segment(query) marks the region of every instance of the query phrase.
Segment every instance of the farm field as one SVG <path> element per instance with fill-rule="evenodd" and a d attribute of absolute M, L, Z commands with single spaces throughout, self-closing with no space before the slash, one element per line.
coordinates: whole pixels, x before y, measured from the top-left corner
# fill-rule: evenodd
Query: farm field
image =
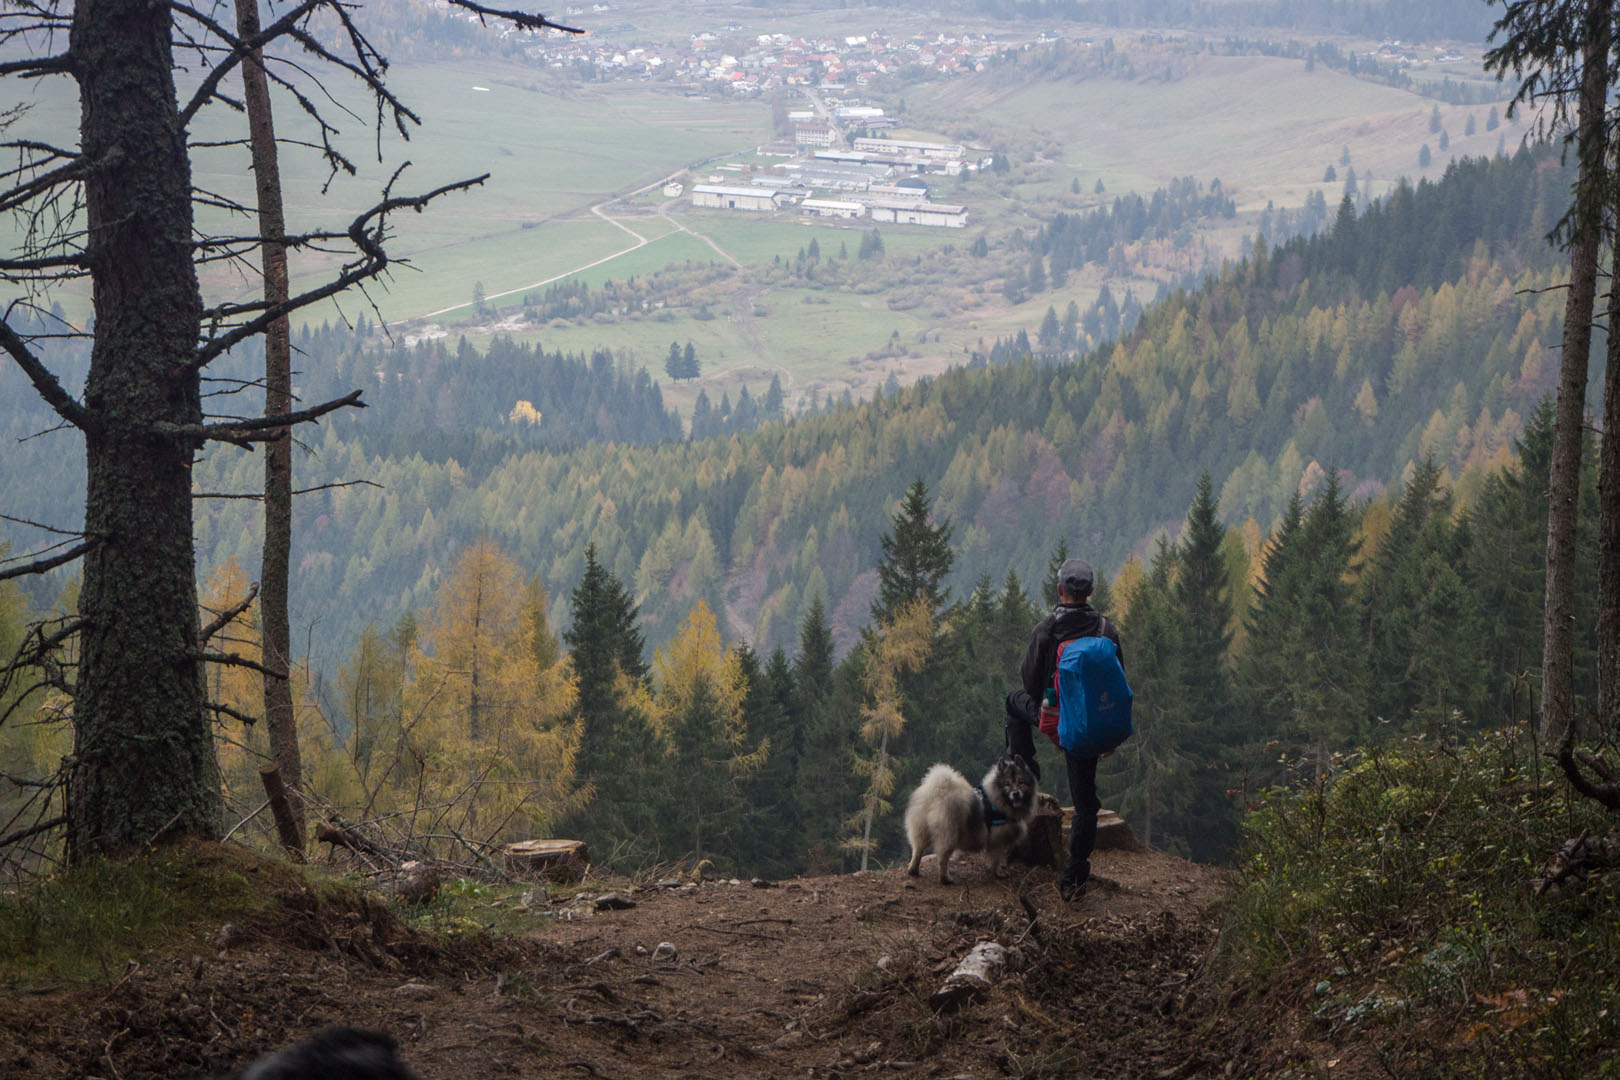
<path fill-rule="evenodd" d="M 1320 66 L 1311 71 L 1302 60 L 1259 56 L 1228 57 L 1199 53 L 1182 58 L 1173 75 L 1125 79 L 1109 77 L 1008 78 L 1000 72 L 914 88 L 907 97 L 914 114 L 941 119 L 968 117 L 949 126 L 976 132 L 1013 131 L 1022 141 L 1060 146 L 1041 181 L 1020 192 L 1029 198 L 1066 192 L 1076 177 L 1086 202 L 1100 178 L 1108 199 L 1128 191 L 1147 193 L 1189 174 L 1205 183 L 1219 178 L 1245 210 L 1261 210 L 1269 199 L 1279 206 L 1299 206 L 1312 189 L 1321 189 L 1334 204 L 1342 192 L 1342 154 L 1347 147 L 1358 176 L 1373 175 L 1375 196 L 1403 176 L 1439 178 L 1451 157 L 1492 154 L 1503 137 L 1511 150 L 1527 127 L 1504 122 L 1496 131 L 1485 131 L 1489 106 L 1438 105 L 1450 148 L 1442 152 L 1428 126 L 1436 101 Z M 1427 170 L 1418 168 L 1419 147 L 1428 142 L 1434 158 Z M 1322 183 L 1328 164 L 1339 168 L 1340 181 Z M 1464 136 L 1469 115 L 1475 118 L 1476 134 Z"/>

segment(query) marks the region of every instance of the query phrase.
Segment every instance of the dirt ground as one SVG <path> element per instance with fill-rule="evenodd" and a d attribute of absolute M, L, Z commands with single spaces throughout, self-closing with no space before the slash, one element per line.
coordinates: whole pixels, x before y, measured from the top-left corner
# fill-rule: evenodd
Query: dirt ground
<path fill-rule="evenodd" d="M 901 869 L 785 881 L 595 882 L 569 899 L 538 885 L 520 906 L 535 928 L 515 938 L 471 934 L 446 945 L 407 930 L 379 900 L 339 906 L 299 889 L 277 899 L 282 917 L 256 929 L 216 928 L 191 951 L 145 961 L 97 989 L 0 995 L 0 1076 L 115 1080 L 227 1076 L 255 1057 L 336 1023 L 387 1030 L 423 1080 L 482 1077 L 834 1077 L 908 1075 L 935 1077 L 1065 1076 L 1157 1078 L 1310 1074 L 1276 1036 L 1255 1037 L 1255 1016 L 1219 999 L 1202 967 L 1216 933 L 1210 906 L 1223 886 L 1219 871 L 1160 855 L 1101 850 L 1092 888 L 1077 905 L 1060 900 L 1051 870 L 1020 868 L 996 881 L 976 856 L 958 861 L 953 886 L 938 885 L 931 856 L 918 880 Z M 981 997 L 949 1012 L 935 1012 L 929 998 L 975 942 L 1015 946 L 1023 964 Z M 634 905 L 617 909 L 595 903 L 610 890 Z"/>

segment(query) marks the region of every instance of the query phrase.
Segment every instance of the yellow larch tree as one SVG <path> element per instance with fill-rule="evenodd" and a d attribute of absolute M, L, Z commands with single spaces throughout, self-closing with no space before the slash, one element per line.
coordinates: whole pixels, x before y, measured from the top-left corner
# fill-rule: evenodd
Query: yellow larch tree
<path fill-rule="evenodd" d="M 227 806 L 246 813 L 263 798 L 258 768 L 271 760 L 266 730 L 258 720 L 263 711 L 262 676 L 251 667 L 214 662 L 205 665 L 206 698 L 215 715 L 215 742 Z M 253 586 L 234 555 L 213 569 L 199 589 L 200 622 L 205 628 L 240 605 L 250 594 Z M 261 654 L 258 610 L 256 601 L 214 633 L 208 645 L 208 652 L 237 656 L 256 662 Z"/>
<path fill-rule="evenodd" d="M 383 796 L 409 825 L 410 834 L 417 840 L 460 843 L 465 837 L 487 842 L 544 833 L 558 816 L 579 803 L 572 775 L 581 733 L 572 713 L 576 695 L 574 679 L 545 626 L 545 592 L 525 581 L 520 569 L 493 541 L 483 540 L 465 549 L 436 590 L 434 610 L 424 621 L 404 687 L 400 738 L 404 747 Z"/>
<path fill-rule="evenodd" d="M 867 701 L 862 707 L 861 737 L 872 749 L 871 756 L 856 755 L 856 773 L 868 782 L 859 809 L 849 820 L 849 825 L 859 832 L 843 841 L 844 848 L 861 852 L 861 869 L 866 870 L 871 851 L 876 847 L 871 834 L 876 818 L 889 812 L 896 781 L 888 746 L 900 736 L 906 724 L 899 682 L 900 674 L 920 672 L 931 654 L 935 638 L 935 620 L 932 599 L 920 595 L 900 607 L 889 622 L 881 625 L 870 645 L 862 678 Z"/>

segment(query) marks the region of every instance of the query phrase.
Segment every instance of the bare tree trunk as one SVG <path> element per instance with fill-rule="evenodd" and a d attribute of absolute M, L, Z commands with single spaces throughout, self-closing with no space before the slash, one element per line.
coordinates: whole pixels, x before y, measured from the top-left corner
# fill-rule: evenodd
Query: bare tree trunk
<path fill-rule="evenodd" d="M 1577 139 L 1578 170 L 1571 230 L 1571 277 L 1567 296 L 1550 470 L 1544 618 L 1542 741 L 1545 746 L 1556 746 L 1573 720 L 1573 643 L 1578 500 L 1582 451 L 1582 428 L 1601 232 L 1606 150 L 1604 118 L 1610 36 L 1608 3 L 1592 2 L 1585 9 Z"/>
<path fill-rule="evenodd" d="M 1607 319 L 1608 333 L 1600 450 L 1599 496 L 1600 500 L 1597 618 L 1597 688 L 1599 721 L 1612 731 L 1620 698 L 1616 684 L 1620 671 L 1620 277 L 1620 254 L 1612 250 Z M 1620 198 L 1615 199 L 1615 210 L 1620 212 Z"/>
<path fill-rule="evenodd" d="M 296 809 L 303 789 L 300 754 L 290 682 L 290 635 L 288 600 L 292 516 L 290 427 L 265 447 L 264 530 L 260 583 L 261 663 L 266 670 L 263 683 L 264 711 L 272 758 Z M 256 52 L 241 65 L 257 196 L 265 301 L 270 304 L 284 303 L 289 293 L 283 202 L 268 82 L 260 54 Z M 266 416 L 280 416 L 292 411 L 289 322 L 285 315 L 267 327 L 265 344 Z M 257 0 L 236 0 L 238 36 L 245 41 L 261 31 Z M 300 851 L 306 834 L 302 813 L 295 815 Z"/>
<path fill-rule="evenodd" d="M 169 6 L 113 0 L 78 0 L 73 10 L 70 46 L 80 95 L 87 238 L 97 328 L 83 401 L 87 457 L 86 534 L 97 542 L 85 559 L 79 609 L 85 623 L 74 710 L 75 741 L 68 792 L 68 846 L 74 860 L 99 851 L 123 851 L 179 835 L 219 836 L 221 797 L 201 660 L 191 512 L 191 467 L 198 440 L 159 427 L 202 424 L 199 372 L 193 364 L 203 308 L 192 260 L 191 173 L 172 75 Z"/>

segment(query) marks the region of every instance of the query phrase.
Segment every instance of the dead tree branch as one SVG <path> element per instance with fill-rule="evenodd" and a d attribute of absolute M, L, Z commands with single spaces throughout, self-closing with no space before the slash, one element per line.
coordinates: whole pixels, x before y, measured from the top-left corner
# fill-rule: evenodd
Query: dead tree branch
<path fill-rule="evenodd" d="M 248 609 L 257 597 L 259 589 L 258 583 L 254 583 L 249 589 L 247 594 L 239 603 L 218 613 L 215 618 L 201 630 L 198 641 L 200 647 L 206 647 L 213 635 L 230 623 Z"/>
<path fill-rule="evenodd" d="M 164 435 L 184 439 L 221 441 L 239 445 L 270 441 L 286 437 L 285 428 L 292 425 L 315 421 L 321 417 L 344 407 L 365 408 L 361 390 L 356 390 L 344 396 L 307 409 L 271 416 L 230 421 L 225 423 L 196 425 L 181 425 L 161 422 L 153 425 L 153 430 Z"/>
<path fill-rule="evenodd" d="M 71 562 L 97 546 L 98 541 L 92 540 L 78 545 L 66 551 L 50 557 L 39 559 L 24 565 L 0 570 L 0 581 L 18 577 L 44 573 L 58 566 Z"/>

